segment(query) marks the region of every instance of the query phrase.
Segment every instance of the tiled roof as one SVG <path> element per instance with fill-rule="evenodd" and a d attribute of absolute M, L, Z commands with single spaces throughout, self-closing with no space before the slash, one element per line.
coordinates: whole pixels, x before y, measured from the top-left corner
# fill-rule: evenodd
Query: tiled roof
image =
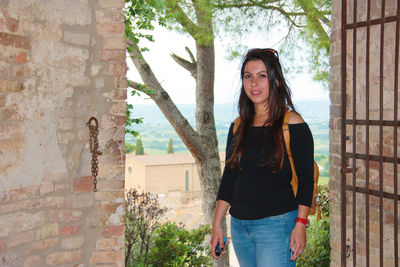
<path fill-rule="evenodd" d="M 126 157 L 129 158 L 133 158 L 134 160 L 139 162 L 146 166 L 163 165 L 186 164 L 194 164 L 195 162 L 194 158 L 193 157 L 190 153 L 176 153 L 170 154 L 148 155 L 136 155 L 132 154 L 127 154 Z M 225 162 L 225 151 L 220 151 L 219 154 L 221 162 Z"/>

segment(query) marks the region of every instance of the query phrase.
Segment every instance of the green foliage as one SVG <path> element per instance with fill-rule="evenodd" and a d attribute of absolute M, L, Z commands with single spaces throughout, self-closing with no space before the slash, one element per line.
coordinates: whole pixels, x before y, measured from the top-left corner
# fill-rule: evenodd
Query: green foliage
<path fill-rule="evenodd" d="M 133 152 L 133 150 L 134 152 L 136 148 L 135 145 L 134 145 L 130 143 L 125 142 L 125 148 L 126 154 L 129 154 Z"/>
<path fill-rule="evenodd" d="M 305 249 L 301 256 L 297 259 L 296 266 L 299 267 L 308 267 L 312 266 L 325 267 L 330 267 L 330 228 L 329 217 L 318 221 L 316 220 L 311 221 L 310 225 L 307 229 L 307 244 Z"/>
<path fill-rule="evenodd" d="M 139 155 L 144 155 L 144 150 L 143 145 L 141 139 L 137 139 L 136 142 L 136 153 L 134 154 Z"/>
<path fill-rule="evenodd" d="M 173 140 L 172 138 L 170 139 L 169 140 L 167 152 L 168 154 L 172 154 L 174 153 Z"/>
<path fill-rule="evenodd" d="M 126 203 L 125 243 L 125 266 L 148 266 L 148 259 L 149 251 L 153 244 L 152 239 L 154 232 L 159 225 L 158 221 L 166 211 L 166 209 L 160 207 L 157 199 L 149 193 L 141 192 L 143 193 L 138 192 L 137 190 L 132 188 L 127 192 Z"/>
<path fill-rule="evenodd" d="M 160 219 L 165 213 L 168 210 L 160 207 L 157 199 L 150 193 L 140 192 L 136 189 L 132 188 L 127 192 L 126 205 L 125 246 L 125 266 L 145 267 L 172 266 L 180 267 L 183 266 L 209 266 L 211 261 L 211 256 L 209 251 L 209 247 L 204 245 L 205 236 L 211 233 L 209 226 L 201 226 L 197 229 L 189 231 L 185 229 L 182 225 L 177 225 L 169 222 L 161 225 L 159 223 Z"/>
<path fill-rule="evenodd" d="M 150 41 L 154 41 L 151 31 L 154 30 L 154 24 L 155 22 L 162 26 L 166 26 L 167 20 L 171 19 L 171 15 L 167 11 L 166 1 L 158 0 L 125 0 L 125 31 L 127 39 L 134 41 L 135 43 L 139 43 L 140 39 L 144 38 Z M 130 48 L 128 45 L 128 52 Z"/>
<path fill-rule="evenodd" d="M 300 31 L 300 35 L 306 42 L 311 49 L 311 53 L 309 57 L 311 65 L 311 69 L 314 74 L 314 80 L 323 82 L 324 85 L 327 89 L 329 81 L 329 66 L 330 44 L 330 30 L 331 0 L 295 0 L 294 4 L 305 11 L 306 15 L 303 19 L 305 20 L 304 26 Z"/>
<path fill-rule="evenodd" d="M 143 118 L 132 118 L 132 115 L 133 105 L 127 103 L 126 116 L 126 122 L 125 133 L 131 134 L 131 135 L 135 137 L 138 136 L 139 133 L 131 129 L 131 128 L 134 124 L 138 124 L 143 123 Z"/>
<path fill-rule="evenodd" d="M 318 188 L 319 198 L 323 213 L 328 217 L 329 217 L 329 186 L 327 185 L 319 185 Z"/>
<path fill-rule="evenodd" d="M 132 143 L 129 143 L 125 142 L 125 153 L 128 154 L 129 154 L 136 150 L 136 146 L 131 144 Z"/>
<path fill-rule="evenodd" d="M 204 240 L 206 235 L 211 233 L 209 226 L 200 226 L 200 228 L 189 231 L 182 227 L 173 223 L 166 223 L 157 228 L 154 240 L 154 245 L 150 251 L 149 261 L 152 266 L 172 266 L 176 267 L 191 266 L 207 266 L 211 264 L 211 257 L 208 246 L 204 246 Z"/>
<path fill-rule="evenodd" d="M 249 1 L 237 0 L 215 0 L 214 5 L 216 10 L 215 20 L 216 28 L 223 28 L 223 31 L 227 33 L 225 39 L 233 41 L 226 44 L 226 51 L 228 51 L 228 58 L 239 56 L 243 53 L 243 47 L 236 44 L 240 42 L 240 38 L 250 32 L 256 30 L 267 35 L 273 27 L 280 32 L 286 33 L 286 37 L 281 40 L 279 49 L 281 55 L 284 55 L 288 62 L 295 60 L 300 61 L 304 53 L 293 53 L 303 48 L 299 46 L 299 38 L 305 42 L 305 46 L 310 48 L 311 51 L 308 56 L 309 69 L 313 74 L 314 80 L 320 81 L 327 89 L 329 81 L 329 68 L 330 34 L 331 0 L 283 0 L 271 1 L 259 0 Z M 302 66 L 289 67 L 293 70 L 301 71 Z"/>

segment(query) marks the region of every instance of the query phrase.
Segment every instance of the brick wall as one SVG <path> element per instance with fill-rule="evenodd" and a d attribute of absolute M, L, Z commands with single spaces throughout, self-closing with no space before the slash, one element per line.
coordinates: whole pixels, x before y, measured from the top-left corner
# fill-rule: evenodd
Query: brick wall
<path fill-rule="evenodd" d="M 0 4 L 0 266 L 53 266 L 57 265 L 84 266 L 103 264 L 110 266 L 122 266 L 124 262 L 124 140 L 126 84 L 125 41 L 124 29 L 123 0 L 61 0 L 55 1 L 33 0 L 2 0 Z M 87 122 L 92 115 L 99 119 L 99 150 L 103 153 L 99 158 L 98 192 L 94 193 L 90 167 L 91 155 L 89 151 Z"/>
<path fill-rule="evenodd" d="M 356 51 L 353 51 L 353 30 L 347 30 L 346 55 L 342 55 L 341 48 L 341 23 L 342 1 L 334 0 L 332 4 L 331 65 L 331 85 L 330 90 L 331 108 L 330 131 L 330 210 L 331 232 L 331 266 L 341 266 L 341 244 L 345 243 L 347 247 L 346 254 L 347 266 L 366 266 L 366 258 L 370 258 L 370 266 L 379 266 L 380 248 L 379 240 L 383 237 L 383 266 L 394 266 L 394 200 L 383 199 L 382 211 L 383 217 L 379 216 L 380 210 L 379 197 L 369 195 L 369 202 L 368 207 L 365 194 L 356 193 L 354 197 L 352 192 L 346 191 L 346 240 L 341 240 L 341 176 L 340 172 L 341 162 L 341 57 L 346 56 L 346 107 L 347 119 L 366 120 L 369 113 L 369 120 L 379 120 L 380 114 L 380 81 L 381 24 L 370 26 L 369 81 L 366 80 L 366 53 L 367 27 L 359 28 L 356 32 Z M 383 120 L 394 121 L 394 66 L 396 22 L 385 23 L 384 30 L 383 99 Z M 354 167 L 352 159 L 349 159 L 349 168 L 356 167 L 355 186 L 366 189 L 366 178 L 368 174 L 370 189 L 379 191 L 381 178 L 383 182 L 383 190 L 390 193 L 394 193 L 394 172 L 393 163 L 384 163 L 381 171 L 378 161 L 369 161 L 369 171 L 366 170 L 366 161 L 357 159 Z M 379 126 L 369 126 L 369 145 L 367 149 L 367 126 L 363 125 L 356 126 L 354 135 L 352 125 L 346 125 L 346 136 L 350 136 L 346 143 L 346 152 L 376 155 L 380 155 L 380 139 Z M 354 1 L 347 1 L 347 23 L 367 21 L 367 1 L 357 1 L 356 18 L 354 20 Z M 382 152 L 383 156 L 394 157 L 394 137 L 393 126 L 384 126 L 382 137 L 383 147 Z M 382 8 L 382 0 L 372 0 L 371 5 L 371 19 L 381 18 Z M 385 16 L 396 16 L 396 1 L 386 0 Z M 366 234 L 367 208 L 369 212 L 369 253 L 366 248 Z M 366 89 L 367 81 L 369 85 L 369 110 L 366 109 Z M 346 185 L 353 185 L 352 173 L 348 173 L 346 177 Z M 356 65 L 356 88 L 353 88 L 353 65 Z M 356 117 L 353 116 L 353 103 L 356 107 Z M 383 234 L 379 230 L 381 221 L 383 226 Z M 357 204 L 353 215 L 353 203 Z M 356 63 L 352 60 L 356 52 Z M 352 237 L 355 230 L 355 243 Z M 356 261 L 352 260 L 355 254 Z"/>

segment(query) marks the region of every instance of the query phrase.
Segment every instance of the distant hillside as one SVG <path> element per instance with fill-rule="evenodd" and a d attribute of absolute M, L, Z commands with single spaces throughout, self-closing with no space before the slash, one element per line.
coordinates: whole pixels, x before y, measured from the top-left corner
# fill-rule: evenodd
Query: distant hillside
<path fill-rule="evenodd" d="M 134 117 L 144 117 L 144 123 L 134 126 L 134 130 L 139 132 L 145 149 L 145 153 L 152 154 L 166 153 L 169 139 L 173 138 L 174 148 L 175 152 L 184 151 L 188 151 L 172 127 L 155 104 L 151 105 L 135 105 L 133 111 Z M 295 106 L 309 125 L 313 133 L 315 144 L 315 152 L 327 155 L 329 147 L 329 101 L 298 101 Z M 230 124 L 237 116 L 236 106 L 229 104 L 219 104 L 215 106 L 215 119 L 220 151 L 225 149 L 226 139 Z M 191 125 L 195 128 L 195 105 L 179 105 L 178 107 L 182 113 L 188 120 Z M 131 135 L 126 135 L 126 142 L 134 144 L 136 141 Z"/>

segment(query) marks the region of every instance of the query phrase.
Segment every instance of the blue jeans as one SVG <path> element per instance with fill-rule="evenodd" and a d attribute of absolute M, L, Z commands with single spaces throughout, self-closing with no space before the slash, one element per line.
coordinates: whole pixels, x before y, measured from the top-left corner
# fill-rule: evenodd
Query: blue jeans
<path fill-rule="evenodd" d="M 231 233 L 234 249 L 239 263 L 241 267 L 294 267 L 297 263 L 294 261 L 290 261 L 290 236 L 295 224 L 295 219 L 297 216 L 297 210 L 296 210 L 279 215 L 256 220 L 240 220 L 231 216 Z"/>

